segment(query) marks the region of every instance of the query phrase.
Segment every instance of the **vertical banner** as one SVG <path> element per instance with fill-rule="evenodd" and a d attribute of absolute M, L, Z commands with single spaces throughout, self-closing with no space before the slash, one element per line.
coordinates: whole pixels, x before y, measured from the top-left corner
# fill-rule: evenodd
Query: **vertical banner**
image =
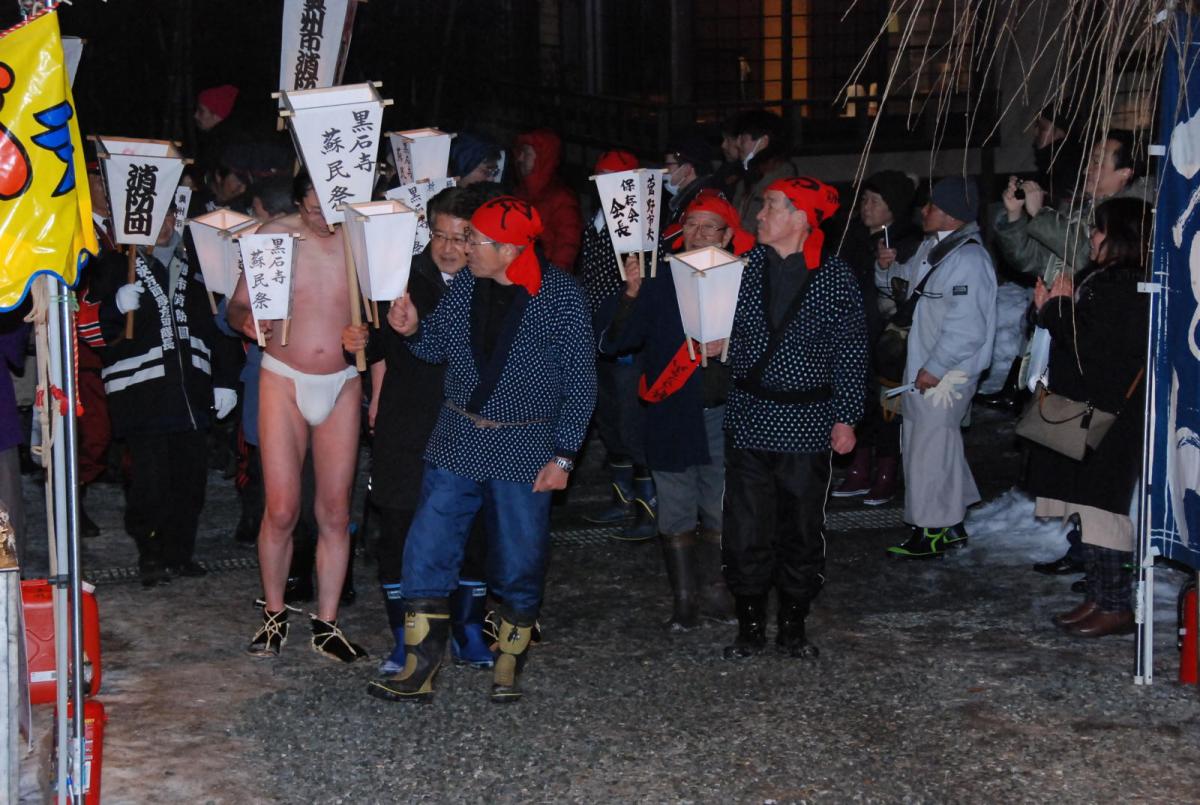
<path fill-rule="evenodd" d="M 416 228 L 413 244 L 413 255 L 417 254 L 424 250 L 431 238 L 431 224 L 426 213 L 429 200 L 444 190 L 456 185 L 455 178 L 447 177 L 404 185 L 388 190 L 384 198 L 401 202 L 416 213 Z"/>
<path fill-rule="evenodd" d="M 426 128 L 388 133 L 399 184 L 405 185 L 427 180 L 445 178 L 448 173 L 448 165 L 451 142 L 454 135 L 443 132 L 435 128 Z"/>
<path fill-rule="evenodd" d="M 188 222 L 187 217 L 193 192 L 192 188 L 186 185 L 181 184 L 176 188 L 174 201 L 177 212 L 176 232 L 182 236 L 184 229 Z"/>
<path fill-rule="evenodd" d="M 388 200 L 348 205 L 344 225 L 348 231 L 360 288 L 366 299 L 391 302 L 403 295 L 407 289 L 417 225 L 417 213 L 400 201 Z"/>
<path fill-rule="evenodd" d="M 340 72 L 349 43 L 349 32 L 356 0 L 284 0 L 280 73 L 280 90 L 313 89 L 332 86 L 340 81 Z"/>
<path fill-rule="evenodd" d="M 116 243 L 123 245 L 154 245 L 174 198 L 186 162 L 173 142 L 110 137 L 98 137 L 96 141 L 105 186 L 109 201 Z"/>
<path fill-rule="evenodd" d="M 1164 59 L 1160 131 L 1169 135 L 1166 158 L 1160 160 L 1160 184 L 1156 207 L 1153 280 L 1162 289 L 1152 295 L 1148 435 L 1149 468 L 1146 477 L 1149 540 L 1166 557 L 1200 570 L 1200 112 L 1200 74 L 1197 70 L 1196 29 L 1182 12 L 1169 23 L 1177 26 Z M 1191 43 L 1185 55 L 1179 52 L 1180 42 Z"/>
<path fill-rule="evenodd" d="M 296 148 L 313 182 L 326 222 L 331 225 L 343 221 L 342 205 L 370 201 L 374 187 L 382 125 L 383 107 L 391 102 L 380 97 L 374 84 L 363 83 L 333 88 L 281 92 L 284 109 L 281 113 L 288 121 Z"/>
<path fill-rule="evenodd" d="M 8 311 L 22 302 L 32 277 L 41 273 L 54 274 L 73 286 L 88 252 L 98 252 L 86 179 L 83 153 L 61 42 L 56 12 L 45 13 L 0 35 L 0 309 Z"/>
<path fill-rule="evenodd" d="M 295 235 L 283 233 L 270 234 L 248 234 L 237 237 L 244 268 L 252 315 L 256 322 L 285 320 L 290 319 L 292 298 L 292 282 L 295 253 L 294 245 Z"/>
<path fill-rule="evenodd" d="M 240 248 L 233 238 L 253 233 L 258 227 L 259 223 L 255 218 L 227 209 L 222 208 L 198 217 L 189 222 L 197 259 L 208 291 L 228 297 L 232 295 L 242 269 Z"/>

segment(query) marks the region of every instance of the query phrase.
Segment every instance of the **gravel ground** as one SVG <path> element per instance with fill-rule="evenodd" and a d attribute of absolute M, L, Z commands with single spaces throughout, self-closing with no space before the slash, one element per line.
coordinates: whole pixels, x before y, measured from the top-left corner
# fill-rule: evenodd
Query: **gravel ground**
<path fill-rule="evenodd" d="M 605 495 L 594 449 L 570 496 L 554 513 L 557 533 L 543 619 L 546 641 L 534 649 L 524 680 L 526 698 L 511 708 L 488 703 L 489 673 L 448 665 L 438 678 L 437 695 L 428 706 L 385 703 L 364 695 L 377 655 L 390 647 L 368 556 L 358 558 L 359 602 L 343 611 L 344 626 L 374 654 L 372 662 L 344 668 L 309 651 L 303 622 L 277 661 L 254 660 L 241 652 L 259 617 L 250 602 L 259 589 L 251 552 L 228 539 L 237 514 L 229 483 L 213 473 L 199 555 L 223 571 L 147 592 L 105 570 L 132 564 L 133 546 L 120 531 L 120 488 L 96 486 L 87 505 L 106 533 L 86 545 L 85 564 L 100 581 L 105 703 L 108 712 L 103 785 L 105 802 L 256 802 L 631 801 L 671 802 L 932 801 L 1194 801 L 1200 763 L 1200 703 L 1195 689 L 1178 687 L 1173 633 L 1158 629 L 1156 685 L 1132 685 L 1133 637 L 1082 643 L 1058 634 L 1048 617 L 1075 604 L 1068 581 L 1033 575 L 1025 565 L 990 562 L 998 546 L 978 542 L 944 560 L 908 565 L 884 559 L 883 548 L 901 536 L 895 528 L 854 528 L 848 507 L 832 512 L 827 586 L 809 621 L 821 657 L 809 663 L 769 655 L 736 664 L 718 658 L 734 628 L 715 624 L 670 637 L 657 626 L 669 610 L 669 593 L 656 546 L 618 544 L 575 530 L 580 512 Z M 973 465 L 989 500 L 1012 485 L 1017 465 L 1009 422 L 981 411 L 969 435 Z M 28 759 L 25 801 L 37 801 L 36 774 L 50 712 L 35 710 L 39 739 Z M 875 521 L 897 520 L 892 510 Z"/>

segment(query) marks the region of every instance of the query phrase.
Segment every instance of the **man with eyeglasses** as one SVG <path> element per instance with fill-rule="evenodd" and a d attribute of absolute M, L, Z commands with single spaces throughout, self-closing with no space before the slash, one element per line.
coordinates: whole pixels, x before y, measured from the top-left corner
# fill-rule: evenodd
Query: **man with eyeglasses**
<path fill-rule="evenodd" d="M 293 325 L 287 346 L 274 337 L 272 322 L 259 322 L 256 329 L 267 341 L 259 378 L 259 436 L 266 504 L 257 542 L 265 602 L 262 622 L 246 651 L 258 657 L 277 657 L 288 636 L 288 612 L 284 600 L 295 526 L 299 517 L 302 467 L 311 440 L 316 488 L 318 612 L 311 616 L 312 648 L 323 655 L 348 664 L 367 656 L 365 649 L 349 640 L 336 622 L 350 554 L 349 510 L 359 442 L 361 387 L 359 375 L 340 350 L 341 333 L 350 321 L 346 268 L 341 233 L 328 227 L 308 173 L 298 174 L 292 188 L 298 211 L 259 228 L 260 234 L 296 234 L 292 290 Z M 229 325 L 252 339 L 257 335 L 244 274 L 228 304 Z"/>
<path fill-rule="evenodd" d="M 624 293 L 606 302 L 596 316 L 601 353 L 639 350 L 645 370 L 639 381 L 639 400 L 645 409 L 644 449 L 658 495 L 657 530 L 673 595 L 673 613 L 663 627 L 674 632 L 695 628 L 701 616 L 724 622 L 731 620 L 734 607 L 722 575 L 721 546 L 724 473 L 723 422 L 730 379 L 729 367 L 719 360 L 724 341 L 701 345 L 709 360 L 704 368 L 688 349 L 671 271 L 660 271 L 655 278 L 642 278 L 635 255 L 625 265 L 627 280 Z M 730 250 L 740 256 L 755 246 L 754 238 L 741 229 L 739 217 L 730 203 L 714 191 L 702 192 L 688 207 L 680 228 L 664 240 L 686 251 L 710 246 Z"/>
<path fill-rule="evenodd" d="M 372 400 L 368 413 L 372 438 L 371 500 L 379 512 L 378 572 L 388 623 L 396 643 L 378 669 L 383 676 L 402 671 L 405 659 L 404 634 L 405 609 L 402 582 L 402 564 L 405 542 L 417 506 L 424 467 L 422 457 L 442 406 L 445 366 L 417 359 L 392 327 L 375 328 L 365 325 L 350 325 L 343 331 L 342 348 L 349 354 L 365 348 L 371 366 Z M 431 227 L 431 241 L 421 253 L 413 257 L 407 293 L 421 318 L 433 311 L 465 267 L 470 217 L 481 204 L 503 193 L 495 183 L 478 183 L 469 188 L 451 187 L 431 198 L 427 211 Z M 458 587 L 451 596 L 452 649 L 456 659 L 478 666 L 491 666 L 492 658 L 483 638 L 483 609 L 487 590 L 484 558 L 486 547 L 482 518 L 475 518 Z M 381 304 L 380 316 L 392 320 L 392 304 Z"/>
<path fill-rule="evenodd" d="M 446 363 L 445 399 L 427 449 L 420 502 L 406 541 L 402 582 L 408 610 L 405 623 L 406 663 L 402 672 L 370 683 L 369 694 L 392 701 L 419 701 L 430 698 L 449 632 L 448 598 L 456 588 L 463 549 L 471 521 L 482 508 L 487 519 L 489 580 L 501 603 L 495 625 L 492 702 L 511 703 L 522 697 L 519 680 L 542 601 L 549 537 L 549 514 L 552 491 L 564 489 L 586 432 L 595 399 L 595 378 L 590 319 L 582 292 L 571 277 L 538 258 L 534 246 L 543 229 L 539 213 L 530 203 L 508 195 L 488 201 L 472 215 L 467 251 L 468 266 L 433 312 L 421 320 L 409 295 L 395 302 L 389 312 L 389 323 L 421 360 Z"/>

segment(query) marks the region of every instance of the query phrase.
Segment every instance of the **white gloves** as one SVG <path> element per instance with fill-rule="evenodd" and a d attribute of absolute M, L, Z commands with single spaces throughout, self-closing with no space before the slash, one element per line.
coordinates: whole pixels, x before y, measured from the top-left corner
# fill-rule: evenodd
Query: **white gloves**
<path fill-rule="evenodd" d="M 117 309 L 123 314 L 136 310 L 140 307 L 140 295 L 145 291 L 141 281 L 121 286 L 116 293 L 115 301 Z"/>
<path fill-rule="evenodd" d="M 923 395 L 934 405 L 949 408 L 958 400 L 962 399 L 962 393 L 954 390 L 967 382 L 967 374 L 960 370 L 950 370 L 944 375 L 936 386 L 926 390 Z"/>
<path fill-rule="evenodd" d="M 238 397 L 237 392 L 228 388 L 214 388 L 213 393 L 215 410 L 217 419 L 224 419 L 233 410 L 237 403 Z"/>

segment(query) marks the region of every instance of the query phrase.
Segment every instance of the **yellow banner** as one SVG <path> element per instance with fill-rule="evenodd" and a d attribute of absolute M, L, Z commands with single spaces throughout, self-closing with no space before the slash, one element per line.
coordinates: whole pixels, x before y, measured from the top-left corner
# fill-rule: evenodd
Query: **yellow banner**
<path fill-rule="evenodd" d="M 88 255 L 97 251 L 83 152 L 67 70 L 65 65 L 57 15 L 53 10 L 0 34 L 0 311 L 12 309 L 22 301 L 32 278 L 41 273 L 55 274 L 72 286 Z"/>

